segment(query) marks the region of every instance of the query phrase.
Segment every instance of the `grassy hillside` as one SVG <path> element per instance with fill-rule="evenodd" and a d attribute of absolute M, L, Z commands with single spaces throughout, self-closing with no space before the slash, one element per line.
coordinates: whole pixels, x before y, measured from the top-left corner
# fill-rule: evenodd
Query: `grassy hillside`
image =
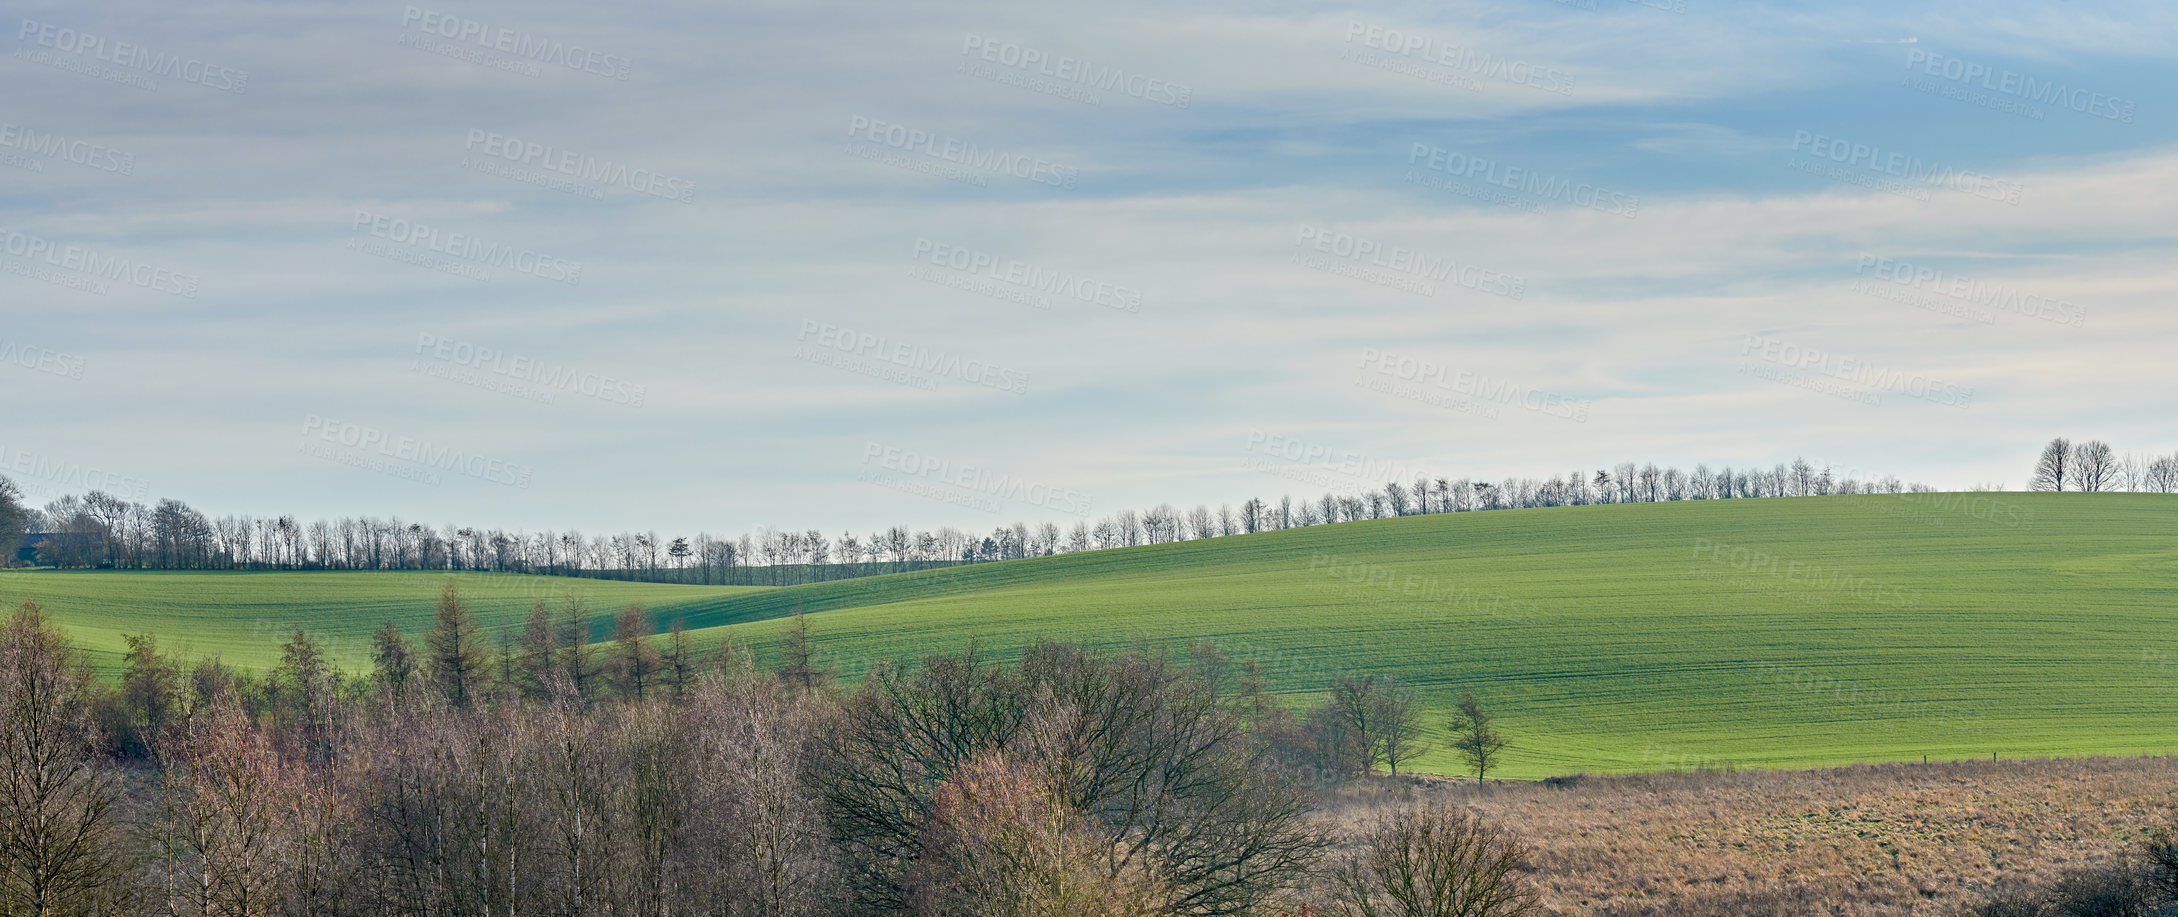
<path fill-rule="evenodd" d="M 600 590 L 594 608 L 637 599 L 767 648 L 792 611 L 807 611 L 821 647 L 842 670 L 961 647 L 971 638 L 1000 653 L 1042 634 L 1121 646 L 1213 637 L 1234 654 L 1254 654 L 1299 704 L 1342 672 L 1393 674 L 1418 685 L 1438 712 L 1470 688 L 1496 709 L 1513 741 L 1507 776 L 1722 765 L 1785 767 L 1876 760 L 2178 751 L 2178 497 L 2130 494 L 2007 494 L 1783 499 L 1542 509 L 1403 518 L 768 590 L 731 590 L 576 581 Z M 0 600 L 12 600 L 29 586 L 94 648 L 115 646 L 119 631 L 197 632 L 193 646 L 258 660 L 293 620 L 358 639 L 396 606 L 421 628 L 440 577 L 367 574 L 351 581 L 292 574 L 200 577 L 227 592 L 209 596 L 187 576 L 106 574 L 0 576 Z M 492 604 L 507 621 L 529 603 L 520 594 Z M 1451 771 L 1455 758 L 1438 751 L 1423 764 Z"/>
<path fill-rule="evenodd" d="M 778 590 L 728 598 L 691 611 L 690 622 L 733 626 L 761 643 L 780 627 L 766 618 L 803 608 L 823 646 L 844 670 L 975 639 L 1001 651 L 1042 633 L 1119 645 L 1213 636 L 1233 652 L 1256 654 L 1300 703 L 1341 672 L 1385 672 L 1421 686 L 1439 711 L 1469 688 L 1493 705 L 1516 742 L 1507 773 L 1532 776 L 1581 770 L 1625 771 L 1723 764 L 1775 767 L 1881 760 L 2178 751 L 2178 497 L 2137 494 L 1955 494 L 1597 506 L 1413 517 Z M 1440 751 L 1424 763 L 1451 770 L 1455 758 Z"/>
<path fill-rule="evenodd" d="M 447 581 L 455 582 L 481 624 L 488 628 L 519 628 L 536 599 L 545 598 L 557 612 L 566 594 L 578 595 L 589 609 L 604 615 L 628 603 L 644 603 L 663 621 L 693 603 L 762 590 L 747 587 L 683 586 L 521 575 L 394 572 L 339 573 L 49 572 L 0 572 L 0 604 L 10 610 L 29 595 L 68 630 L 100 670 L 113 670 L 125 649 L 122 634 L 152 633 L 164 648 L 195 657 L 218 655 L 231 664 L 266 668 L 278 662 L 278 646 L 299 626 L 324 643 L 336 662 L 353 672 L 368 669 L 371 633 L 390 619 L 414 639 L 431 628 L 437 597 Z"/>

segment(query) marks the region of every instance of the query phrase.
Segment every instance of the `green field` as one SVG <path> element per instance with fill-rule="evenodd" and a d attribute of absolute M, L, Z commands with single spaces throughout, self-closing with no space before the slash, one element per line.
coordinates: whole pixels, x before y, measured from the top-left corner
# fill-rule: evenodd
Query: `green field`
<path fill-rule="evenodd" d="M 661 622 L 696 604 L 760 590 L 747 587 L 683 586 L 537 576 L 403 572 L 295 573 L 19 571 L 0 573 L 0 600 L 10 610 L 30 596 L 67 629 L 97 670 L 115 671 L 126 648 L 122 635 L 148 633 L 158 636 L 161 648 L 194 658 L 218 655 L 226 663 L 253 668 L 267 668 L 279 662 L 279 646 L 300 626 L 323 644 L 334 660 L 350 672 L 368 670 L 373 632 L 385 621 L 392 621 L 414 640 L 433 625 L 436 600 L 447 581 L 453 581 L 483 627 L 517 633 L 534 602 L 544 598 L 557 614 L 569 594 L 577 595 L 588 610 L 603 616 L 629 603 L 644 603 Z"/>
<path fill-rule="evenodd" d="M 584 583 L 600 591 L 592 606 L 642 599 L 699 627 L 725 627 L 764 650 L 793 610 L 806 611 L 821 648 L 840 669 L 962 647 L 971 637 L 996 653 L 1043 635 L 1122 646 L 1212 637 L 1234 654 L 1254 654 L 1299 704 L 1341 673 L 1389 673 L 1420 686 L 1441 711 L 1465 688 L 1481 694 L 1514 740 L 1506 776 L 1718 765 L 1783 768 L 1870 760 L 2178 751 L 2178 497 L 2136 494 L 1964 494 L 1747 500 L 1519 510 L 1401 518 L 767 590 Z M 29 587 L 92 648 L 111 647 L 119 630 L 184 634 L 239 661 L 251 639 L 268 649 L 286 623 L 256 631 L 254 621 L 296 621 L 354 637 L 396 610 L 422 624 L 437 577 L 397 574 L 203 576 L 226 590 L 176 598 L 191 578 L 169 574 L 31 574 L 0 577 L 0 598 L 14 599 Z M 1452 770 L 1454 757 L 1438 751 L 1424 769 Z M 529 602 L 520 598 L 495 605 L 503 621 Z"/>

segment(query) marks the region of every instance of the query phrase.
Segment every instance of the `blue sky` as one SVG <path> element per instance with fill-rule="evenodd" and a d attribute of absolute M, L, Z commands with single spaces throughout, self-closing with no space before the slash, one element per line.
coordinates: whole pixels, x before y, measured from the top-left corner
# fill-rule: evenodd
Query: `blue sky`
<path fill-rule="evenodd" d="M 1941 486 L 2023 485 L 2034 450 L 2049 436 L 2102 437 L 2124 454 L 2178 450 L 2169 375 L 2178 195 L 2176 9 L 2154 4 L 1533 3 L 957 6 L 939 12 L 857 3 L 665 4 L 637 12 L 580 4 L 10 4 L 0 43 L 0 347 L 0 470 L 40 499 L 93 486 L 225 512 L 386 515 L 537 530 L 969 527 L 1366 486 L 1382 468 L 1495 479 L 1637 462 L 1765 465 L 1799 456 Z"/>

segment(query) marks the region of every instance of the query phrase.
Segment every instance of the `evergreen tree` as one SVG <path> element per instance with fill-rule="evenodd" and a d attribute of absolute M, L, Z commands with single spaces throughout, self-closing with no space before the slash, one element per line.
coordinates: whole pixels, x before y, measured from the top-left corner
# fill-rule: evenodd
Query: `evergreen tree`
<path fill-rule="evenodd" d="M 487 671 L 488 659 L 480 629 L 473 621 L 454 584 L 450 581 L 444 588 L 437 607 L 437 625 L 427 641 L 429 669 L 434 683 L 456 708 L 466 707 L 479 698 L 481 684 Z"/>

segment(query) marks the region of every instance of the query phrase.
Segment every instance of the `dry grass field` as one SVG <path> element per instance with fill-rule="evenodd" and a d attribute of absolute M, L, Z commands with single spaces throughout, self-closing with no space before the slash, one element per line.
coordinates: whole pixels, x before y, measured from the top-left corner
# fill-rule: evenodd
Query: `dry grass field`
<path fill-rule="evenodd" d="M 1543 894 L 1546 913 L 1642 917 L 1952 915 L 1996 889 L 2046 881 L 2072 868 L 2099 864 L 2138 842 L 2150 826 L 2178 823 L 2178 757 L 2095 758 L 1870 765 L 1785 772 L 1699 772 L 1475 785 L 1427 777 L 1346 790 L 1326 817 L 1349 824 L 1383 805 L 1430 795 L 1448 795 L 1520 835 L 1533 849 L 1530 879 Z"/>

